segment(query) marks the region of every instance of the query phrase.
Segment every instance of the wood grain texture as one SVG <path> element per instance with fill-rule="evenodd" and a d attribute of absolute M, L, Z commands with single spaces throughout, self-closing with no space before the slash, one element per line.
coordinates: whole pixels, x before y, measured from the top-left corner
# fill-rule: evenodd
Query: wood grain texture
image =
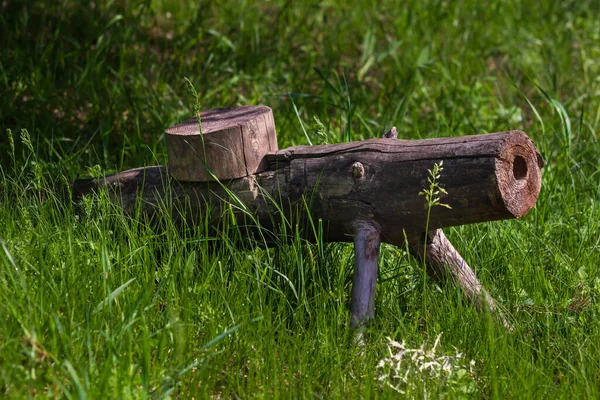
<path fill-rule="evenodd" d="M 541 179 L 535 146 L 523 132 L 512 131 L 492 134 L 453 138 L 407 141 L 388 139 L 377 139 L 335 145 L 289 148 L 267 156 L 273 171 L 284 171 L 287 179 L 285 188 L 292 199 L 310 192 L 317 215 L 330 223 L 331 231 L 347 233 L 346 221 L 348 214 L 374 220 L 382 226 L 382 237 L 394 240 L 400 226 L 409 231 L 421 231 L 425 225 L 426 209 L 424 199 L 417 194 L 427 186 L 428 170 L 437 162 L 445 162 L 440 184 L 449 192 L 441 201 L 450 205 L 452 209 L 437 207 L 432 210 L 431 223 L 432 228 L 519 217 L 535 204 L 540 189 Z M 525 165 L 516 178 L 514 165 L 515 159 Z M 354 172 L 356 163 L 360 163 L 364 171 L 358 178 Z"/>
<path fill-rule="evenodd" d="M 374 317 L 375 294 L 378 266 L 378 256 L 381 240 L 378 226 L 371 221 L 359 220 L 354 222 L 354 235 L 355 267 L 353 278 L 351 309 L 352 316 L 351 327 L 357 327 L 365 324 Z"/>
<path fill-rule="evenodd" d="M 201 112 L 202 134 L 200 132 L 197 119 L 193 118 L 183 123 L 165 130 L 170 173 L 179 181 L 203 182 L 238 178 L 263 171 L 268 168 L 266 154 L 277 150 L 275 126 L 271 109 L 265 106 L 250 106 L 246 107 L 222 108 Z"/>
<path fill-rule="evenodd" d="M 435 162 L 445 162 L 440 184 L 449 192 L 442 200 L 453 208 L 433 207 L 430 219 L 430 230 L 442 227 L 520 217 L 535 204 L 540 189 L 541 179 L 535 146 L 522 131 L 509 131 L 500 133 L 453 138 L 406 141 L 379 139 L 335 145 L 291 148 L 267 154 L 270 168 L 257 174 L 221 182 L 182 182 L 171 178 L 164 167 L 151 167 L 127 171 L 92 182 L 79 182 L 74 185 L 73 194 L 77 197 L 94 187 L 107 186 L 114 188 L 113 195 L 119 199 L 126 209 L 132 209 L 139 194 L 143 199 L 148 213 L 168 193 L 173 195 L 173 204 L 177 207 L 189 202 L 184 208 L 190 213 L 200 213 L 209 203 L 218 210 L 221 203 L 242 201 L 267 227 L 277 222 L 281 209 L 287 217 L 294 212 L 294 206 L 304 198 L 309 206 L 313 220 L 322 219 L 327 241 L 351 241 L 354 233 L 353 223 L 358 219 L 370 220 L 379 225 L 383 242 L 398 243 L 403 241 L 403 230 L 419 233 L 424 230 L 427 212 L 426 200 L 417 194 L 427 186 L 428 171 Z M 235 192 L 236 198 L 232 200 L 227 191 Z"/>

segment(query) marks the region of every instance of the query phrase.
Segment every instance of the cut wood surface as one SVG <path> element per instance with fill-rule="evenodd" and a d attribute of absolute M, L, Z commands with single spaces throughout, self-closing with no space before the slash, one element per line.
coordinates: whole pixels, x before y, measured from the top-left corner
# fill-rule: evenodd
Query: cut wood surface
<path fill-rule="evenodd" d="M 175 208 L 188 201 L 187 211 L 193 214 L 201 212 L 210 203 L 217 211 L 224 202 L 243 202 L 244 206 L 256 213 L 258 220 L 269 227 L 280 217 L 279 209 L 289 214 L 304 197 L 314 220 L 322 219 L 327 241 L 352 241 L 354 220 L 360 219 L 373 221 L 380 226 L 382 242 L 397 243 L 403 240 L 402 231 L 419 232 L 424 231 L 427 215 L 426 199 L 418 193 L 428 186 L 428 169 L 443 160 L 444 170 L 439 182 L 449 192 L 441 200 L 453 208 L 434 207 L 431 211 L 430 229 L 458 225 L 521 217 L 535 204 L 540 190 L 541 176 L 536 147 L 521 130 L 497 133 L 460 137 L 408 141 L 388 139 L 377 139 L 333 145 L 293 147 L 268 154 L 269 169 L 250 176 L 219 182 L 183 182 L 172 179 L 165 167 L 146 167 L 123 172 L 95 181 L 77 181 L 72 191 L 76 197 L 97 186 L 109 186 L 127 209 L 132 209 L 140 195 L 149 213 L 168 191 L 172 195 Z M 229 191 L 235 194 L 235 199 L 230 196 Z"/>
<path fill-rule="evenodd" d="M 269 167 L 264 155 L 277 150 L 277 144 L 274 120 L 271 108 L 264 106 L 239 107 L 212 109 L 201 113 L 202 135 L 200 131 L 197 119 L 193 118 L 183 123 L 165 130 L 166 133 L 169 171 L 173 177 L 181 181 L 201 182 L 237 178 L 261 172 Z"/>

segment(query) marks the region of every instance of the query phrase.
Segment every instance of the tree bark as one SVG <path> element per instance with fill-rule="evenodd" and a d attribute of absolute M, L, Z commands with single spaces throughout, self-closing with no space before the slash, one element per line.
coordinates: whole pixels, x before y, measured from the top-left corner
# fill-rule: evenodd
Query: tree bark
<path fill-rule="evenodd" d="M 134 169 L 96 180 L 81 180 L 74 183 L 73 194 L 76 199 L 96 187 L 110 187 L 113 195 L 128 210 L 132 210 L 140 197 L 147 212 L 154 213 L 157 206 L 168 194 L 174 206 L 174 218 L 180 218 L 182 214 L 192 219 L 210 206 L 218 212 L 224 203 L 234 203 L 255 213 L 258 220 L 267 228 L 294 214 L 298 204 L 307 203 L 312 219 L 323 221 L 325 241 L 352 241 L 355 221 L 359 219 L 372 221 L 380 227 L 381 241 L 388 243 L 403 243 L 403 232 L 420 233 L 424 231 L 427 218 L 427 207 L 424 197 L 418 193 L 428 186 L 428 171 L 436 162 L 444 161 L 444 170 L 439 182 L 449 192 L 440 200 L 453 208 L 432 207 L 429 229 L 519 217 L 523 215 L 535 204 L 540 189 L 541 179 L 535 146 L 523 132 L 515 131 L 491 134 L 452 138 L 406 141 L 387 139 L 378 139 L 335 145 L 294 147 L 268 154 L 269 169 L 250 176 L 218 182 L 182 182 L 171 178 L 166 168 L 160 166 Z"/>
<path fill-rule="evenodd" d="M 351 309 L 352 316 L 351 327 L 357 327 L 365 324 L 374 317 L 375 292 L 378 267 L 378 256 L 380 244 L 380 239 L 379 228 L 371 221 L 359 220 L 354 223 L 355 230 L 354 239 L 355 261 L 355 268 L 353 278 Z"/>

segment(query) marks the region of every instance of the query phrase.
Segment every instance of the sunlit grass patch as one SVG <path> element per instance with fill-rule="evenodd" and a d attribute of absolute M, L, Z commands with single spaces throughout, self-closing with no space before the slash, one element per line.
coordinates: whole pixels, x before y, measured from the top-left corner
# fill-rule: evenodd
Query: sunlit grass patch
<path fill-rule="evenodd" d="M 9 0 L 0 5 L 0 397 L 239 398 L 255 397 L 398 398 L 398 389 L 413 397 L 556 398 L 598 398 L 600 363 L 600 147 L 598 141 L 600 125 L 600 22 L 598 1 L 410 1 L 399 7 L 397 2 L 216 2 L 161 0 L 28 2 Z M 526 131 L 544 155 L 543 182 L 538 204 L 522 219 L 446 229 L 446 233 L 492 295 L 508 311 L 516 330 L 511 334 L 467 303 L 458 290 L 423 279 L 421 266 L 401 248 L 381 247 L 375 323 L 365 331 L 365 348 L 356 349 L 347 323 L 353 256 L 351 245 L 319 242 L 320 221 L 312 221 L 314 243 L 308 243 L 292 221 L 262 233 L 278 245 L 268 248 L 265 238 L 244 236 L 226 212 L 216 228 L 205 213 L 183 227 L 175 222 L 171 205 L 165 201 L 156 220 L 147 221 L 141 207 L 125 212 L 104 192 L 72 204 L 67 183 L 81 177 L 100 177 L 123 169 L 166 163 L 164 129 L 195 114 L 184 77 L 193 84 L 203 109 L 227 106 L 265 104 L 274 110 L 279 147 L 377 138 L 395 125 L 401 139 L 453 136 L 516 129 Z M 242 209 L 232 198 L 228 214 Z M 310 207 L 302 205 L 298 213 L 310 215 Z"/>

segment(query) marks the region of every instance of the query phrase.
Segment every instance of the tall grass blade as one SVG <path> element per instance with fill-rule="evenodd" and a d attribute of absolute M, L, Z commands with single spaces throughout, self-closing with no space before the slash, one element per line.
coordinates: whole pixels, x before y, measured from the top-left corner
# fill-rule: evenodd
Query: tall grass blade
<path fill-rule="evenodd" d="M 92 312 L 92 315 L 96 314 L 100 311 L 111 302 L 122 292 L 134 281 L 136 280 L 136 278 L 132 278 L 117 288 L 113 291 L 103 300 L 98 304 Z"/>

